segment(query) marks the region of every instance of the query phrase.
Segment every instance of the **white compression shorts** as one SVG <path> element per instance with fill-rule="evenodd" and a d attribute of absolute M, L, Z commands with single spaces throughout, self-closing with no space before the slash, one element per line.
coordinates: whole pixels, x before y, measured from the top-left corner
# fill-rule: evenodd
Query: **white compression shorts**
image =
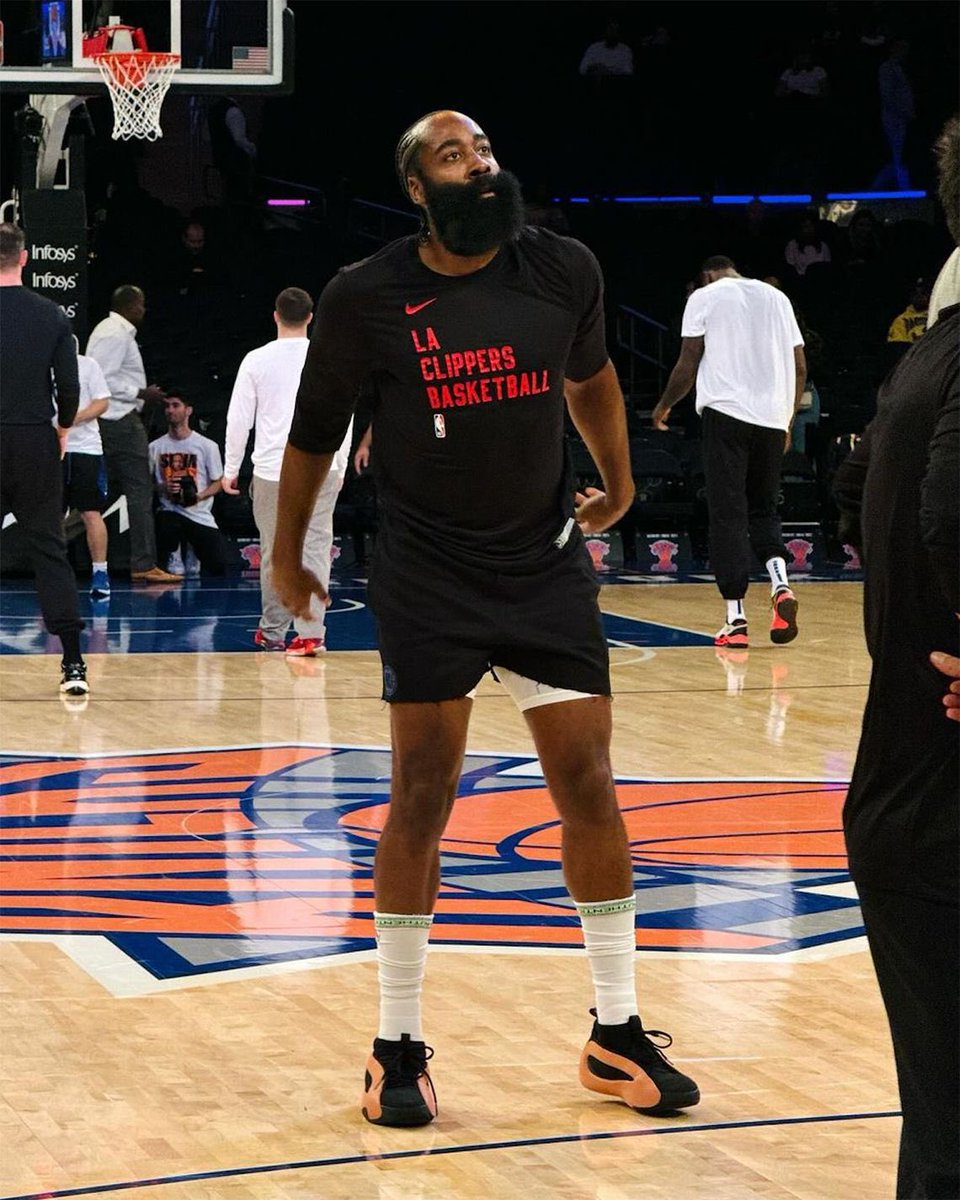
<path fill-rule="evenodd" d="M 493 670 L 496 679 L 506 688 L 520 711 L 556 703 L 587 698 L 592 698 L 594 694 L 581 692 L 540 683 L 500 666 L 494 666 Z M 466 696 L 472 700 L 475 696 L 478 688 L 473 688 Z"/>

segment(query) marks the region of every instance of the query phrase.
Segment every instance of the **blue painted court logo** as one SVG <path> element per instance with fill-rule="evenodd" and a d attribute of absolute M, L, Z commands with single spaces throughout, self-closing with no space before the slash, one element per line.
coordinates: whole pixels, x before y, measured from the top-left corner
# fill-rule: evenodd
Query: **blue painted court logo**
<path fill-rule="evenodd" d="M 162 980 L 366 950 L 374 946 L 373 860 L 389 803 L 390 754 L 386 749 L 289 745 L 120 755 L 89 758 L 4 756 L 0 761 L 0 844 L 4 861 L 1 931 L 9 935 L 98 935 Z M 657 781 L 622 778 L 616 786 L 630 839 L 638 899 L 638 947 L 647 950 L 777 955 L 861 936 L 863 924 L 846 868 L 840 820 L 845 784 L 796 781 Z M 534 758 L 471 754 L 466 759 L 457 799 L 441 846 L 442 882 L 431 941 L 478 947 L 568 948 L 582 945 L 579 922 L 562 877 L 560 825 Z"/>

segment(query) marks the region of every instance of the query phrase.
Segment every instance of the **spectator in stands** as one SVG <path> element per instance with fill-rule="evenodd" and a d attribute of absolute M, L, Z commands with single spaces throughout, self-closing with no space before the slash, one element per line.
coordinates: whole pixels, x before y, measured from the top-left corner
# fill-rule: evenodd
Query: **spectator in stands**
<path fill-rule="evenodd" d="M 156 514 L 156 537 L 159 555 L 166 564 L 171 555 L 185 546 L 191 547 L 199 560 L 201 573 L 221 576 L 226 573 L 227 563 L 226 543 L 213 515 L 213 498 L 221 489 L 223 471 L 220 450 L 214 441 L 191 429 L 190 424 L 193 408 L 174 390 L 163 401 L 169 432 L 149 444 L 150 465 L 159 500 L 159 509 Z"/>
<path fill-rule="evenodd" d="M 147 436 L 143 414 L 145 409 L 163 402 L 165 395 L 161 387 L 147 384 L 145 370 L 136 335 L 146 313 L 145 295 L 138 286 L 124 285 L 113 291 L 110 314 L 95 326 L 88 340 L 86 353 L 98 362 L 110 390 L 110 405 L 100 418 L 100 430 L 109 480 L 126 499 L 130 531 L 130 570 L 132 579 L 149 583 L 179 582 L 178 578 L 158 566 L 153 513 L 153 492 Z"/>
<path fill-rule="evenodd" d="M 276 298 L 273 318 L 277 332 L 276 339 L 249 352 L 240 364 L 227 414 L 225 493 L 239 495 L 238 479 L 251 428 L 254 432 L 252 495 L 254 517 L 260 536 L 260 578 L 262 614 L 253 639 L 256 646 L 264 650 L 285 652 L 293 657 L 313 657 L 325 650 L 325 608 L 316 616 L 296 619 L 294 636 L 288 645 L 286 638 L 294 618 L 275 592 L 271 575 L 281 466 L 309 341 L 307 333 L 313 314 L 313 298 L 301 288 L 285 288 Z M 307 528 L 303 550 L 304 560 L 327 588 L 330 578 L 334 510 L 348 466 L 353 428 L 352 420 L 344 439 L 334 458 L 328 475 L 315 500 Z"/>
<path fill-rule="evenodd" d="M 177 247 L 171 257 L 171 271 L 173 285 L 181 295 L 211 282 L 220 282 L 221 276 L 219 265 L 212 255 L 205 227 L 200 221 L 192 220 L 186 224 L 180 236 Z"/>
<path fill-rule="evenodd" d="M 590 44 L 585 51 L 579 66 L 580 75 L 588 78 L 601 79 L 611 76 L 621 77 L 632 76 L 634 72 L 634 58 L 632 48 L 622 40 L 619 21 L 612 16 L 606 23 L 604 38 Z"/>
<path fill-rule="evenodd" d="M 604 38 L 590 44 L 584 52 L 579 67 L 584 93 L 581 104 L 577 106 L 581 125 L 578 156 L 582 186 L 605 193 L 615 192 L 636 175 L 637 167 L 636 142 L 640 122 L 626 117 L 626 111 L 633 108 L 634 58 L 632 48 L 622 40 L 619 21 L 611 15 L 606 24 Z"/>
<path fill-rule="evenodd" d="M 960 1197 L 960 907 L 957 730 L 943 718 L 944 682 L 937 670 L 955 674 L 960 593 L 960 523 L 957 482 L 960 453 L 960 305 L 952 304 L 886 378 L 878 395 L 877 412 L 856 448 L 836 471 L 833 493 L 848 522 L 847 535 L 865 562 L 864 624 L 872 668 L 859 748 L 842 816 L 846 848 L 893 1042 L 902 1114 L 896 1197 L 906 1198 Z M 940 196 L 953 240 L 960 245 L 960 119 L 949 120 L 937 144 Z M 952 686 L 946 701 L 952 706 L 957 698 Z"/>
<path fill-rule="evenodd" d="M 906 39 L 896 38 L 889 45 L 886 58 L 878 70 L 878 85 L 880 106 L 880 122 L 890 156 L 873 181 L 873 188 L 906 189 L 911 187 L 909 172 L 904 160 L 904 151 L 910 125 L 915 117 L 914 92 L 903 65 L 911 46 Z"/>
<path fill-rule="evenodd" d="M 787 264 L 798 277 L 803 277 L 812 264 L 829 264 L 832 258 L 830 248 L 818 227 L 816 212 L 806 211 L 799 219 L 795 233 L 784 249 L 784 258 Z"/>
<path fill-rule="evenodd" d="M 906 307 L 894 319 L 887 333 L 888 369 L 892 367 L 914 343 L 922 337 L 927 327 L 928 309 L 930 294 L 930 287 L 922 277 L 913 284 Z"/>
<path fill-rule="evenodd" d="M 809 102 L 825 99 L 830 91 L 826 70 L 815 62 L 812 47 L 803 47 L 796 52 L 790 66 L 785 69 L 779 78 L 774 94 L 781 99 L 793 99 L 798 98 L 808 107 L 801 111 L 811 111 Z"/>
<path fill-rule="evenodd" d="M 813 187 L 818 179 L 824 156 L 824 145 L 828 131 L 826 105 L 830 92 L 829 82 L 825 69 L 814 61 L 812 47 L 805 46 L 798 49 L 790 65 L 781 74 L 773 92 L 780 107 L 779 149 L 772 169 L 786 186 Z"/>
<path fill-rule="evenodd" d="M 841 245 L 841 255 L 844 265 L 856 267 L 878 263 L 884 257 L 884 245 L 881 225 L 871 209 L 858 209 L 844 228 L 845 236 Z"/>
<path fill-rule="evenodd" d="M 254 180 L 256 175 L 257 147 L 248 134 L 246 115 L 235 97 L 225 96 L 214 102 L 210 109 L 208 123 L 213 161 L 216 168 L 220 171 L 223 182 L 225 199 L 228 203 L 249 201 L 252 197 Z"/>
<path fill-rule="evenodd" d="M 703 265 L 704 286 L 690 295 L 684 312 L 681 353 L 652 416 L 654 428 L 665 429 L 670 410 L 696 386 L 696 407 L 703 424 L 703 454 L 709 522 L 710 563 L 726 607 L 726 621 L 715 637 L 715 645 L 745 648 L 750 644 L 743 602 L 748 588 L 752 550 L 765 565 L 771 581 L 772 622 L 769 636 L 776 645 L 790 642 L 797 636 L 797 601 L 789 585 L 778 508 L 782 457 L 791 440 L 792 424 L 803 394 L 806 374 L 803 340 L 789 300 L 782 292 L 760 281 L 744 279 L 727 256 L 712 256 Z"/>
<path fill-rule="evenodd" d="M 64 509 L 74 508 L 81 513 L 92 566 L 90 595 L 93 600 L 109 599 L 111 589 L 108 571 L 108 532 L 102 514 L 106 506 L 107 476 L 98 418 L 107 411 L 110 401 L 109 389 L 98 362 L 89 356 L 77 354 L 80 388 L 80 405 L 73 424 L 68 433 L 63 464 L 64 488 Z"/>

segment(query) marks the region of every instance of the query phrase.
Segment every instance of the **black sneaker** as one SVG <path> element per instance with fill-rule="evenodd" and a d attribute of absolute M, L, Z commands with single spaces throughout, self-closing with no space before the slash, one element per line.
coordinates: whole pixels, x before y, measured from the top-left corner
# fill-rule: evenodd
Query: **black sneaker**
<path fill-rule="evenodd" d="M 86 676 L 86 665 L 83 661 L 70 663 L 63 661 L 61 665 L 61 677 L 59 690 L 63 694 L 69 696 L 81 696 L 89 692 L 89 687 Z"/>
<path fill-rule="evenodd" d="M 677 1070 L 661 1051 L 673 1044 L 670 1035 L 656 1030 L 644 1030 L 640 1017 L 634 1015 L 624 1024 L 603 1026 L 595 1020 L 590 1038 L 581 1055 L 579 1077 L 581 1084 L 590 1090 L 618 1098 L 639 1112 L 649 1115 L 666 1115 L 699 1104 L 700 1092 L 694 1081 Z M 665 1039 L 658 1045 L 653 1038 Z"/>
<path fill-rule="evenodd" d="M 419 1126 L 431 1122 L 438 1112 L 435 1090 L 426 1066 L 434 1051 L 422 1041 L 412 1041 L 409 1034 L 403 1034 L 399 1041 L 376 1038 L 367 1065 L 361 1106 L 364 1117 L 373 1124 L 392 1126 Z"/>

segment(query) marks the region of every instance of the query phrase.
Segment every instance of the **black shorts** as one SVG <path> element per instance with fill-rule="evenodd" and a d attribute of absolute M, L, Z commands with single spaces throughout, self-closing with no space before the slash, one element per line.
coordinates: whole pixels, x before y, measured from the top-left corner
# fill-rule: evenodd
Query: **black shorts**
<path fill-rule="evenodd" d="M 382 553 L 378 538 L 368 586 L 368 599 L 377 624 L 379 649 L 383 668 L 383 699 L 392 702 L 434 702 L 467 696 L 490 668 L 500 666 L 545 685 L 595 695 L 610 695 L 609 658 L 598 601 L 599 582 L 578 528 L 565 547 L 545 557 L 531 572 L 503 574 L 468 566 L 405 544 L 403 552 Z"/>
<path fill-rule="evenodd" d="M 95 511 L 102 513 L 106 507 L 107 493 L 107 478 L 104 458 L 99 455 L 83 453 L 66 453 L 63 463 L 64 506 L 83 512 Z"/>

